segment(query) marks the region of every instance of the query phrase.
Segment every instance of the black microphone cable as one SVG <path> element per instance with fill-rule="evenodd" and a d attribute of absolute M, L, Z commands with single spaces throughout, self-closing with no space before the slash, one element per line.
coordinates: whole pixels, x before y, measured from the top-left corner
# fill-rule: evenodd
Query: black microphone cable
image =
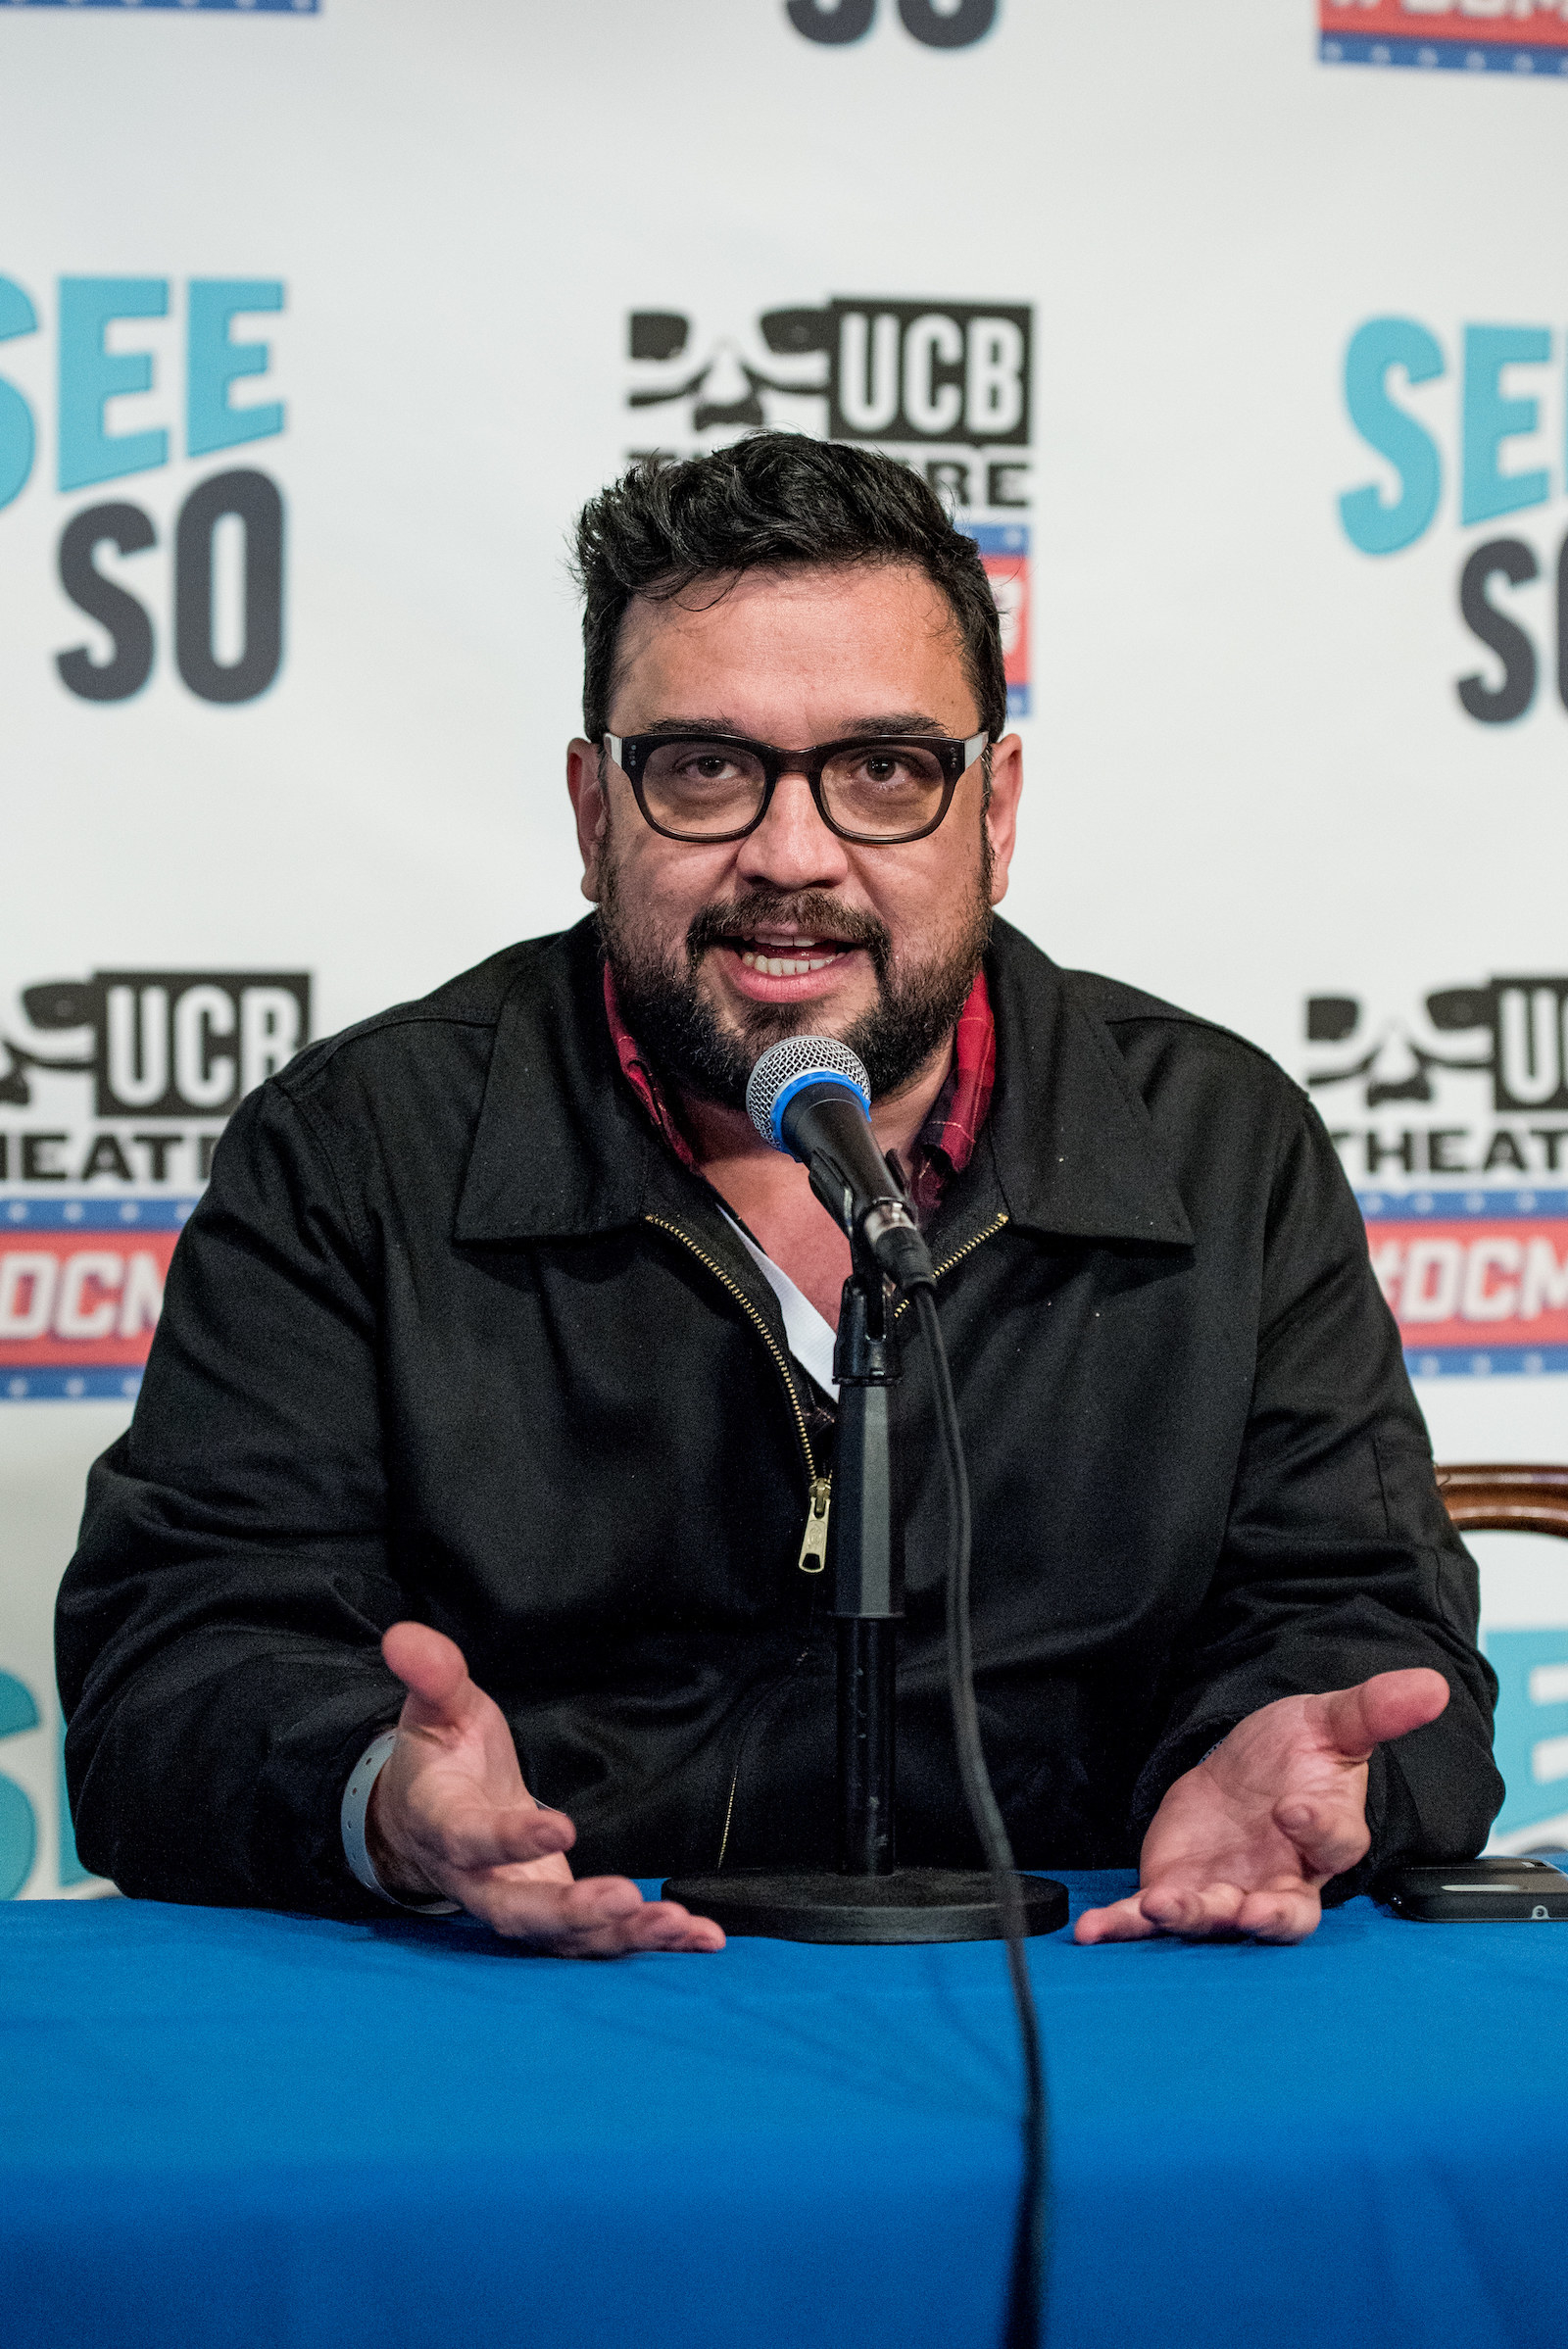
<path fill-rule="evenodd" d="M 971 1526 L 968 1481 L 955 1396 L 934 1289 L 922 1283 L 909 1291 L 926 1344 L 950 1510 L 950 1542 L 946 1583 L 947 1670 L 962 1791 L 981 1845 L 1004 1931 L 1008 1970 L 1024 2063 L 1026 2094 L 1023 2132 L 1024 2171 L 1010 2269 L 1004 2349 L 1040 2349 L 1048 2294 L 1049 2106 L 1041 2035 L 1024 1951 L 1024 1912 L 1008 1835 L 994 1794 L 982 1745 L 974 1688 L 969 1600 Z"/>
<path fill-rule="evenodd" d="M 1025 1915 L 1011 1848 L 986 1767 L 975 1699 L 969 1605 L 971 1520 L 966 1464 L 928 1254 L 908 1211 L 902 1175 L 885 1161 L 869 1123 L 870 1088 L 864 1065 L 847 1046 L 830 1036 L 785 1038 L 758 1059 L 747 1087 L 747 1108 L 763 1140 L 808 1166 L 813 1192 L 858 1251 L 863 1246 L 885 1276 L 912 1299 L 927 1349 L 950 1509 L 950 1543 L 946 1590 L 947 1667 L 961 1788 L 982 1848 L 1003 1929 L 1025 2071 L 1024 2171 L 1008 2286 L 1004 2349 L 1039 2349 L 1046 2305 L 1049 2119 L 1041 2036 L 1024 1952 Z"/>

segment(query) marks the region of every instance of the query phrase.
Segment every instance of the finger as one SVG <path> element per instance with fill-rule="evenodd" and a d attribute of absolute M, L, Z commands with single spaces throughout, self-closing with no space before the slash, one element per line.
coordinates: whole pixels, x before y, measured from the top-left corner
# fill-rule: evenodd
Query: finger
<path fill-rule="evenodd" d="M 720 1926 L 709 1919 L 694 1916 L 678 1903 L 646 1900 L 641 1910 L 624 1922 L 629 1947 L 649 1951 L 713 1952 L 723 1948 L 727 1939 Z"/>
<path fill-rule="evenodd" d="M 637 1893 L 637 1887 L 619 1880 L 590 1880 L 586 1884 L 575 1886 L 571 1897 L 563 1900 L 560 1927 L 542 1936 L 533 1936 L 536 1946 L 552 1948 L 562 1954 L 605 1957 L 631 1953 L 712 1952 L 724 1947 L 723 1932 L 710 1920 L 694 1918 L 677 1903 L 643 1901 L 640 1896 L 627 1904 L 625 1892 Z"/>
<path fill-rule="evenodd" d="M 1200 1886 L 1155 1883 L 1144 1887 L 1140 1895 L 1143 1912 L 1159 1931 L 1188 1937 L 1204 1937 L 1213 1933 L 1238 1930 L 1238 1918 L 1247 1896 L 1244 1887 L 1221 1880 Z"/>
<path fill-rule="evenodd" d="M 1274 1809 L 1274 1822 L 1296 1847 L 1307 1873 L 1325 1880 L 1355 1866 L 1364 1857 L 1371 1841 L 1364 1811 L 1364 1789 L 1357 1772 L 1357 1796 L 1353 1802 L 1330 1802 L 1301 1798 L 1284 1800 Z"/>
<path fill-rule="evenodd" d="M 1379 1742 L 1398 1737 L 1438 1718 L 1449 1700 L 1448 1683 L 1435 1669 L 1409 1668 L 1377 1674 L 1356 1687 L 1328 1693 L 1321 1698 L 1324 1725 L 1331 1739 L 1348 1759 L 1365 1760 Z"/>
<path fill-rule="evenodd" d="M 599 1878 L 562 1886 L 498 1877 L 471 1887 L 466 1903 L 497 1932 L 545 1952 L 564 1955 L 613 1955 L 640 1949 L 716 1949 L 723 1946 L 724 1934 L 710 1921 L 694 1919 L 676 1903 L 645 1903 L 637 1885 L 626 1879 Z"/>
<path fill-rule="evenodd" d="M 1321 1903 L 1314 1889 L 1290 1887 L 1256 1891 L 1246 1896 L 1235 1919 L 1235 1929 L 1262 1941 L 1283 1944 L 1297 1943 L 1312 1934 L 1321 1920 Z"/>
<path fill-rule="evenodd" d="M 466 1660 L 456 1643 L 429 1626 L 406 1620 L 390 1627 L 380 1642 L 384 1661 L 409 1689 L 412 1703 L 405 1711 L 406 1725 L 420 1727 L 453 1726 L 460 1721 L 470 1685 Z"/>
<path fill-rule="evenodd" d="M 574 1825 L 564 1814 L 526 1803 L 502 1809 L 476 1802 L 443 1814 L 418 1836 L 434 1861 L 448 1869 L 469 1871 L 533 1861 L 570 1850 L 576 1839 Z"/>
<path fill-rule="evenodd" d="M 1152 1937 L 1158 1929 L 1143 1914 L 1139 1894 L 1111 1904 L 1084 1911 L 1076 1922 L 1073 1938 L 1082 1946 L 1101 1942 L 1123 1941 Z"/>

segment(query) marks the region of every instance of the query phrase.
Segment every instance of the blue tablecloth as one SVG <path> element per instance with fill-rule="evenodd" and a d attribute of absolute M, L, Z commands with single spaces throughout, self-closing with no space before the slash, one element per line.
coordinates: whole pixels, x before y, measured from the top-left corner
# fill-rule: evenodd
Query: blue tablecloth
<path fill-rule="evenodd" d="M 721 1957 L 577 1964 L 518 1956 L 469 1921 L 346 1926 L 279 1916 L 107 1900 L 0 1908 L 0 2340 L 10 2349 L 244 2344 L 246 2349 L 775 2348 L 919 2349 L 997 2342 L 1019 2162 L 1017 2057 L 1001 1951 L 993 1945 L 876 1952 L 736 1940 Z M 1051 2342 L 1197 2349 L 1458 2349 L 1553 2337 L 1568 2218 L 1568 1929 L 1398 1924 L 1360 1899 L 1298 1949 L 1161 1943 L 1079 1950 L 1063 1934 L 1030 1945 L 1054 2094 L 1055 2203 Z M 1126 1887 L 1120 1877 L 1071 1879 L 1076 1905 Z"/>

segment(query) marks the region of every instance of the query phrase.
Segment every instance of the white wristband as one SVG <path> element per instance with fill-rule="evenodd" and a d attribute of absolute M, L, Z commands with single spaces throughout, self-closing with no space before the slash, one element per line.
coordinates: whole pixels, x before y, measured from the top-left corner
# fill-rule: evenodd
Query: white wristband
<path fill-rule="evenodd" d="M 461 1904 L 449 1900 L 421 1903 L 404 1901 L 387 1890 L 376 1874 L 368 1852 L 366 1831 L 370 1794 L 381 1770 L 395 1748 L 398 1733 L 394 1728 L 379 1735 L 363 1753 L 345 1787 L 341 1808 L 341 1833 L 345 1857 L 359 1884 L 394 1905 L 424 1915 L 447 1915 L 457 1913 Z"/>

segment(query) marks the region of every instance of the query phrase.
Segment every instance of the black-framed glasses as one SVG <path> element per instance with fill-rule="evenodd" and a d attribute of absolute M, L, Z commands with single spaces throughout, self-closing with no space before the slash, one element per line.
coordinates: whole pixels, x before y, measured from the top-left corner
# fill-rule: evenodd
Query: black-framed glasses
<path fill-rule="evenodd" d="M 990 736 L 982 731 L 962 741 L 939 736 L 853 738 L 795 752 L 751 739 L 719 734 L 604 735 L 605 752 L 623 769 L 644 818 L 658 833 L 677 841 L 718 843 L 742 839 L 761 823 L 782 774 L 803 773 L 824 823 L 851 843 L 885 845 L 913 842 L 935 831 L 947 813 L 958 781 L 985 750 Z"/>

